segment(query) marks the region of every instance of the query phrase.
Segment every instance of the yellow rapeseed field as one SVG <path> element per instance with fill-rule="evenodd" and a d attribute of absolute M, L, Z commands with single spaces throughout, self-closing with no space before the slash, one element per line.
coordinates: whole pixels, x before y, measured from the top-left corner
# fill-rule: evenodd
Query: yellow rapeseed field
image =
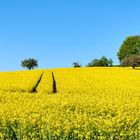
<path fill-rule="evenodd" d="M 53 92 L 53 88 L 52 87 L 53 83 L 52 78 L 52 71 L 50 70 L 46 70 L 43 74 L 43 76 L 41 81 L 38 87 L 37 86 L 37 91 L 42 94 L 45 93 L 43 94 L 47 94 L 48 92 L 48 94 Z"/>
<path fill-rule="evenodd" d="M 112 140 L 116 139 L 127 140 L 136 140 L 140 139 L 140 74 L 140 70 L 133 70 L 130 68 L 65 68 L 61 69 L 44 70 L 42 79 L 37 88 L 37 94 L 27 93 L 26 89 L 24 94 L 20 91 L 12 92 L 12 86 L 10 87 L 10 83 L 7 75 L 7 78 L 5 82 L 11 89 L 6 91 L 0 90 L 0 139 L 11 139 L 26 140 L 30 139 L 37 140 L 57 140 L 61 139 L 70 140 L 85 140 L 83 139 L 92 140 L 96 139 L 103 140 Z M 53 86 L 52 71 L 54 75 L 56 83 L 57 93 L 53 94 Z M 30 84 L 26 82 L 21 82 L 24 88 L 26 84 L 32 88 L 33 83 L 31 81 Z M 17 76 L 14 82 L 22 77 Z M 31 70 L 30 75 L 34 75 Z M 26 75 L 26 71 L 23 75 Z"/>
<path fill-rule="evenodd" d="M 18 92 L 16 91 L 21 92 L 31 92 L 43 72 L 42 70 L 35 70 L 31 71 L 24 71 L 8 72 L 0 72 L 0 91 L 2 91 L 7 92 L 5 91 Z"/>

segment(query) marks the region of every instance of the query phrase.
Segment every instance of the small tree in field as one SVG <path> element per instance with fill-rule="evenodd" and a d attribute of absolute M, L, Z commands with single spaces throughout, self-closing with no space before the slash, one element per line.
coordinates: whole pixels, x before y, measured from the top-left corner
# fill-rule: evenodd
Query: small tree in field
<path fill-rule="evenodd" d="M 38 61 L 33 58 L 28 58 L 30 59 L 26 59 L 21 62 L 21 66 L 30 70 L 36 68 L 34 67 L 38 67 Z"/>
<path fill-rule="evenodd" d="M 78 62 L 74 62 L 73 65 L 74 69 L 75 68 L 81 67 L 81 64 Z"/>
<path fill-rule="evenodd" d="M 127 57 L 122 60 L 121 63 L 122 66 L 132 66 L 132 67 L 134 70 L 136 66 L 140 65 L 140 56 L 136 55 L 132 55 L 129 57 Z"/>

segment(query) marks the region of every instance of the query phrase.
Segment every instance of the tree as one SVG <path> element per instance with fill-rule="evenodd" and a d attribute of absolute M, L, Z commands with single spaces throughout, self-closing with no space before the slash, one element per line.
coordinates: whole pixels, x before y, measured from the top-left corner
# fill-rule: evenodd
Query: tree
<path fill-rule="evenodd" d="M 117 54 L 120 61 L 121 63 L 122 60 L 127 58 L 131 56 L 132 55 L 140 55 L 140 36 L 128 36 L 122 44 L 120 48 L 118 53 Z"/>
<path fill-rule="evenodd" d="M 34 67 L 38 67 L 38 61 L 33 58 L 28 58 L 30 59 L 26 59 L 21 62 L 21 66 L 30 70 L 36 68 Z"/>
<path fill-rule="evenodd" d="M 121 63 L 122 66 L 132 66 L 132 67 L 134 70 L 136 66 L 140 65 L 140 56 L 136 55 L 132 55 L 129 57 L 127 57 L 122 60 Z"/>
<path fill-rule="evenodd" d="M 112 66 L 113 64 L 113 60 L 111 59 L 107 59 L 107 57 L 106 56 L 102 56 L 100 59 L 95 59 L 90 62 L 90 64 L 89 62 L 87 66 L 90 67 L 102 66 L 106 67 L 104 66 Z"/>
<path fill-rule="evenodd" d="M 74 62 L 73 65 L 74 69 L 75 68 L 81 67 L 81 64 L 78 62 Z"/>
<path fill-rule="evenodd" d="M 108 60 L 106 56 L 102 56 L 99 61 L 101 66 L 108 66 Z"/>
<path fill-rule="evenodd" d="M 98 59 L 94 59 L 90 62 L 89 62 L 87 66 L 90 67 L 96 66 L 94 67 L 99 66 L 102 64 L 100 64 L 100 60 Z"/>
<path fill-rule="evenodd" d="M 113 61 L 110 57 L 108 60 L 108 64 L 111 68 L 113 65 Z"/>

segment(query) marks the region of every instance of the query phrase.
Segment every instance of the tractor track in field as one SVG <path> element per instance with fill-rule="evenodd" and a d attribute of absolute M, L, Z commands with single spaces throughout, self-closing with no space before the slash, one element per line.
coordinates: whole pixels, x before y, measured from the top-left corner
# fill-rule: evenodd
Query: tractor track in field
<path fill-rule="evenodd" d="M 53 93 L 57 93 L 57 84 L 55 79 L 54 72 L 52 72 L 52 87 Z M 43 72 L 38 80 L 36 84 L 31 91 L 31 93 L 37 93 L 37 89 L 42 79 L 44 72 Z"/>
<path fill-rule="evenodd" d="M 52 77 L 53 83 L 52 88 L 53 86 L 53 93 L 57 93 L 57 85 L 54 74 L 52 71 Z"/>
<path fill-rule="evenodd" d="M 37 93 L 37 88 L 39 85 L 42 79 L 44 72 L 43 72 L 38 80 L 36 84 L 31 91 L 31 93 Z"/>

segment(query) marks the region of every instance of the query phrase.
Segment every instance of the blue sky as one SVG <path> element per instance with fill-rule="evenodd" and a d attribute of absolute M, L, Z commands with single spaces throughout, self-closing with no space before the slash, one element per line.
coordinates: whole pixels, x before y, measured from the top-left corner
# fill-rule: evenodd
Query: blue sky
<path fill-rule="evenodd" d="M 127 36 L 132 35 L 140 35 L 140 7 L 139 9 L 140 1 L 138 0 L 11 0 L 4 0 L 0 2 L 0 71 L 19 70 L 23 68 L 20 65 L 21 60 L 25 58 L 33 57 L 39 60 L 39 64 L 40 68 L 68 67 L 71 67 L 74 61 L 79 61 L 82 65 L 86 65 L 90 61 L 95 58 L 98 58 L 104 55 L 108 57 L 113 59 L 115 65 L 119 63 L 116 55 L 122 42 Z"/>

